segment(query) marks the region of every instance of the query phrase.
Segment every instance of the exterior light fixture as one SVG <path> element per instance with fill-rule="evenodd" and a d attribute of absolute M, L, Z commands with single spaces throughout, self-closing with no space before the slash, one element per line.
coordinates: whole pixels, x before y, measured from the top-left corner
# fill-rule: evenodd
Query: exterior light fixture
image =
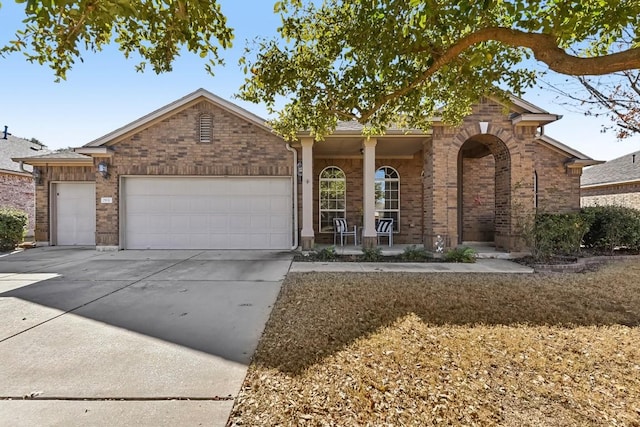
<path fill-rule="evenodd" d="M 98 171 L 105 179 L 109 177 L 108 166 L 109 165 L 105 162 L 107 161 L 101 161 L 98 165 Z"/>
<path fill-rule="evenodd" d="M 42 176 L 41 172 L 38 168 L 34 167 L 33 170 L 32 175 L 34 179 L 36 185 L 40 185 L 42 182 Z"/>

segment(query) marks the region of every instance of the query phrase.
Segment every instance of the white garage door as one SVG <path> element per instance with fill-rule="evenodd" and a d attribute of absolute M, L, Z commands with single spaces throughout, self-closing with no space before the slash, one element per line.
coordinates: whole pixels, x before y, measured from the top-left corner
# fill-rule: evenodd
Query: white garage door
<path fill-rule="evenodd" d="M 124 247 L 130 249 L 290 249 L 292 232 L 291 179 L 264 177 L 256 178 L 136 177 L 128 177 L 123 180 L 124 202 Z"/>
<path fill-rule="evenodd" d="M 55 183 L 54 190 L 56 213 L 55 221 L 56 227 L 55 244 L 60 245 L 95 245 L 96 215 L 95 183 Z"/>

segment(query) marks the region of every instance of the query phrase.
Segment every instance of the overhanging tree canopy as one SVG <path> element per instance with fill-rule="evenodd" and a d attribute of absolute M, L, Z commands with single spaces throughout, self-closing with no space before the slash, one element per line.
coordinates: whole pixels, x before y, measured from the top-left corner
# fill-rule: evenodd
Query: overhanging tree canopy
<path fill-rule="evenodd" d="M 640 3 L 636 0 L 587 0 L 581 1 L 543 0 L 326 0 L 320 5 L 298 0 L 277 1 L 274 9 L 282 15 L 281 39 L 261 40 L 242 58 L 248 77 L 240 92 L 240 98 L 255 102 L 264 102 L 274 112 L 279 95 L 290 99 L 272 125 L 285 137 L 294 138 L 299 129 L 309 129 L 318 139 L 332 131 L 338 120 L 356 120 L 367 125 L 368 132 L 381 132 L 389 122 L 423 128 L 429 127 L 429 118 L 438 115 L 450 123 L 456 123 L 470 111 L 471 104 L 484 94 L 500 95 L 500 87 L 519 95 L 536 81 L 537 74 L 524 61 L 532 57 L 558 72 L 571 75 L 601 75 L 640 67 Z M 635 34 L 628 50 L 612 52 L 612 47 L 624 32 Z"/>
<path fill-rule="evenodd" d="M 81 1 L 67 0 L 16 0 L 17 3 L 24 3 L 26 16 L 24 27 L 17 32 L 14 39 L 8 44 L 0 47 L 0 55 L 16 52 L 23 52 L 29 61 L 51 66 L 57 78 L 63 79 L 76 60 L 81 59 L 83 51 L 100 51 L 105 45 L 115 42 L 126 57 L 136 53 L 143 59 L 136 67 L 141 71 L 148 62 L 156 73 L 171 71 L 173 61 L 183 47 L 209 60 L 205 67 L 212 73 L 212 66 L 222 62 L 218 52 L 218 47 L 226 48 L 232 45 L 233 32 L 226 24 L 226 20 L 216 0 L 85 0 Z"/>

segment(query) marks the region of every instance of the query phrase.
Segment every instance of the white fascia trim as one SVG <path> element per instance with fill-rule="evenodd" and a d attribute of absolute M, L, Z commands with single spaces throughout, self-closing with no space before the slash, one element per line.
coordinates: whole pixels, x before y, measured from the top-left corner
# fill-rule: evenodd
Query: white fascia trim
<path fill-rule="evenodd" d="M 619 181 L 602 183 L 592 184 L 581 185 L 582 190 L 583 189 L 588 189 L 600 187 L 605 187 L 609 186 L 622 185 L 629 184 L 640 183 L 640 179 L 636 179 L 634 180 Z"/>
<path fill-rule="evenodd" d="M 102 147 L 83 147 L 75 148 L 73 151 L 77 153 L 91 156 L 102 157 L 110 157 L 114 155 L 114 151 L 108 147 L 100 146 Z"/>
<path fill-rule="evenodd" d="M 525 113 L 517 116 L 512 119 L 512 125 L 541 124 L 547 124 L 558 120 L 563 117 L 560 115 L 545 113 Z"/>

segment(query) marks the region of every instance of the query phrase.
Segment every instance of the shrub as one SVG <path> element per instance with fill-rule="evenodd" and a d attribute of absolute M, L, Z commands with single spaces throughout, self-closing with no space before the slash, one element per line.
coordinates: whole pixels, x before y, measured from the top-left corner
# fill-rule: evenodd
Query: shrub
<path fill-rule="evenodd" d="M 27 221 L 27 214 L 22 211 L 10 208 L 0 208 L 0 251 L 13 250 L 16 246 L 22 242 L 26 231 Z"/>
<path fill-rule="evenodd" d="M 582 216 L 589 224 L 589 230 L 584 237 L 584 243 L 586 247 L 601 251 L 607 251 L 612 253 L 617 247 L 624 247 L 635 250 L 640 249 L 640 210 L 619 206 L 594 206 L 582 208 Z"/>
<path fill-rule="evenodd" d="M 373 247 L 375 248 L 363 248 L 362 251 L 363 255 L 362 256 L 362 261 L 367 262 L 376 262 L 381 260 L 382 256 L 382 252 L 381 248 L 377 247 Z"/>
<path fill-rule="evenodd" d="M 325 248 L 318 251 L 315 251 L 314 258 L 320 261 L 332 261 L 336 259 L 337 255 L 336 250 L 334 246 L 330 246 L 330 247 Z"/>
<path fill-rule="evenodd" d="M 444 258 L 446 262 L 467 263 L 476 263 L 476 252 L 472 248 L 466 247 L 457 247 L 449 250 L 445 253 Z"/>
<path fill-rule="evenodd" d="M 424 247 L 417 247 L 413 244 L 412 246 L 406 247 L 401 255 L 401 260 L 409 262 L 417 262 L 430 260 L 433 257 L 429 254 Z"/>
<path fill-rule="evenodd" d="M 571 213 L 567 214 L 536 214 L 534 221 L 533 226 L 527 239 L 532 252 L 533 257 L 537 259 L 547 258 L 553 255 L 575 255 L 579 254 L 583 237 L 588 230 L 590 222 L 579 213 Z"/>

